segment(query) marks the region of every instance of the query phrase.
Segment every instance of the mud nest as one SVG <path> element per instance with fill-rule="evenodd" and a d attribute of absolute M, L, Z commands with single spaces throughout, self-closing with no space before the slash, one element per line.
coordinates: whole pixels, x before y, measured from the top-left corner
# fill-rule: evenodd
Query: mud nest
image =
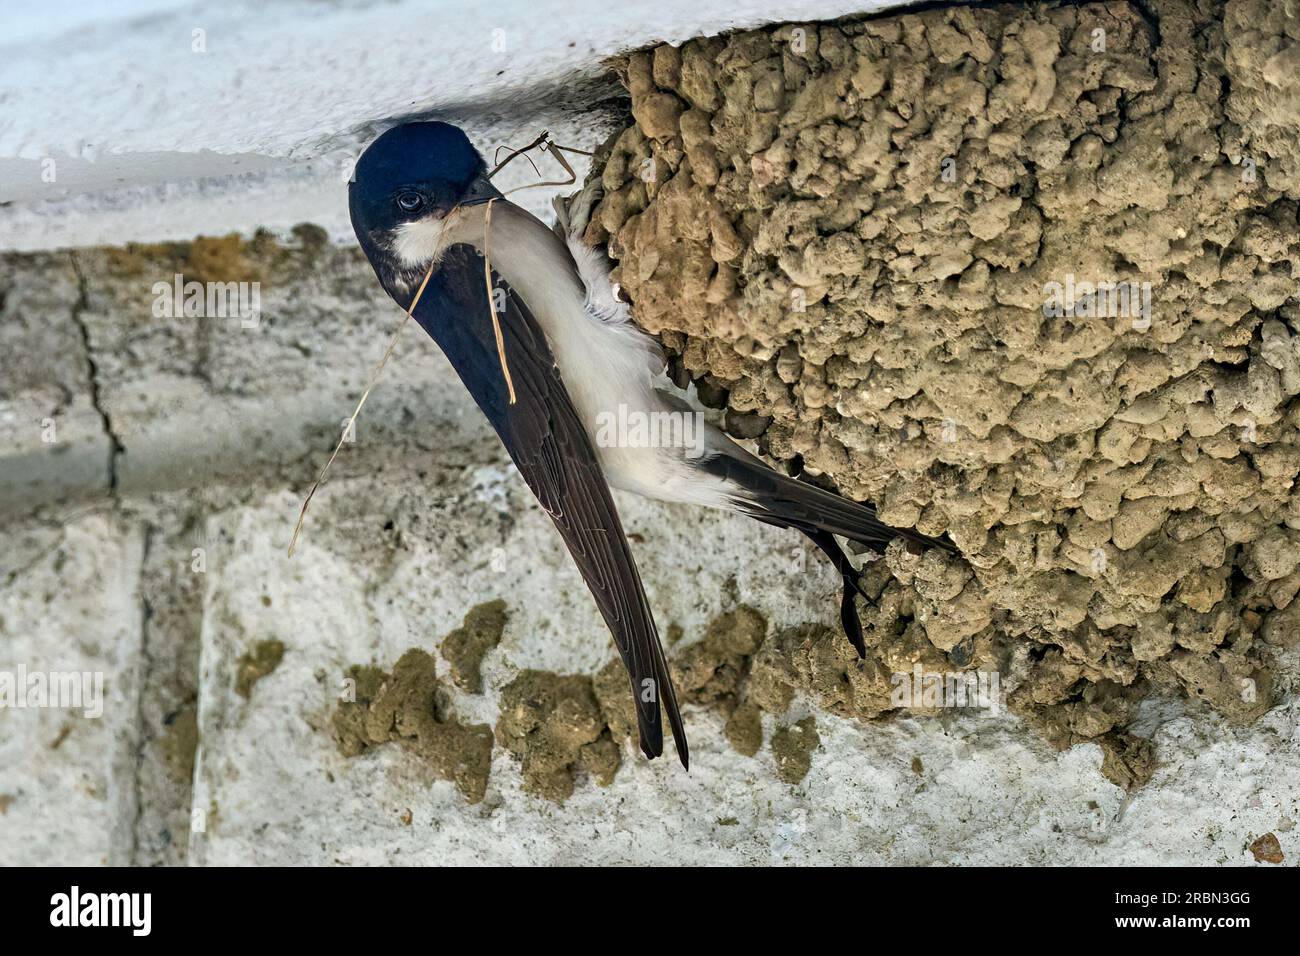
<path fill-rule="evenodd" d="M 952 536 L 962 557 L 889 551 L 876 610 L 867 613 L 872 665 L 892 670 L 999 668 L 1012 706 L 1061 746 L 1089 740 L 1102 744 L 1111 778 L 1130 783 L 1150 773 L 1149 751 L 1125 731 L 1138 700 L 1157 689 L 1201 700 L 1233 719 L 1250 720 L 1271 706 L 1275 652 L 1296 643 L 1300 611 L 1300 498 L 1293 489 L 1300 462 L 1300 224 L 1300 19 L 1292 6 L 1257 0 L 961 7 L 827 24 L 793 24 L 641 51 L 618 63 L 631 96 L 631 121 L 597 157 L 605 192 L 587 238 L 608 242 L 637 319 L 675 354 L 677 371 L 722 396 L 739 435 L 758 438 L 763 451 L 876 505 L 889 523 Z M 1149 294 L 1125 304 L 1088 294 L 1088 283 L 1118 283 Z"/>

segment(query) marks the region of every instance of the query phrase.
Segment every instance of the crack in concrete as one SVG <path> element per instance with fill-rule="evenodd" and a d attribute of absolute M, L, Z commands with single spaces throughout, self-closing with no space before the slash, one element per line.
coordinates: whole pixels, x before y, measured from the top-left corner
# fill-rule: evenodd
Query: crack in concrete
<path fill-rule="evenodd" d="M 140 849 L 140 833 L 145 811 L 145 802 L 142 780 L 147 746 L 145 702 L 154 665 L 150 645 L 150 627 L 153 616 L 153 605 L 149 598 L 145 579 L 148 569 L 154 534 L 153 530 L 147 522 L 143 528 L 143 537 L 140 566 L 141 572 L 140 594 L 141 614 L 140 660 L 136 704 L 136 727 L 137 733 L 132 781 L 134 800 L 134 812 L 129 839 L 128 865 L 139 865 Z"/>
<path fill-rule="evenodd" d="M 109 414 L 102 402 L 98 365 L 95 358 L 88 327 L 82 314 L 89 308 L 88 282 L 75 252 L 69 252 L 70 263 L 77 279 L 78 297 L 71 308 L 71 319 L 79 331 L 86 358 L 90 401 L 101 419 L 105 433 L 111 443 L 107 464 L 107 484 L 110 495 L 115 495 L 118 487 L 118 459 L 125 451 L 124 445 L 114 428 Z"/>

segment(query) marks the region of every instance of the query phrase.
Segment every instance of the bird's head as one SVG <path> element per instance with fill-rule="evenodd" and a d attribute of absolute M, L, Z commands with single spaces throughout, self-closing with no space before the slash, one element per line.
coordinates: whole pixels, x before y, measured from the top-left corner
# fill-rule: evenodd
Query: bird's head
<path fill-rule="evenodd" d="M 403 285 L 409 284 L 408 273 L 425 271 L 430 261 L 439 257 L 450 241 L 449 222 L 457 217 L 460 209 L 502 196 L 488 179 L 485 162 L 461 129 L 443 122 L 413 122 L 394 127 L 378 137 L 358 159 L 349 189 L 349 211 L 356 236 L 382 281 L 394 280 Z"/>

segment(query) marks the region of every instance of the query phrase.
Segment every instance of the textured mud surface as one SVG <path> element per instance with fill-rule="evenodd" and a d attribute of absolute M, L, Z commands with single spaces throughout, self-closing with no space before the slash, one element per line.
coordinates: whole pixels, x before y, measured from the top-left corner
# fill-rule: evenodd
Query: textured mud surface
<path fill-rule="evenodd" d="M 489 776 L 492 743 L 491 730 L 485 725 L 466 725 L 456 719 L 437 675 L 435 660 L 421 649 L 411 649 L 398 660 L 389 674 L 374 666 L 353 666 L 348 672 L 353 693 L 339 704 L 333 716 L 332 728 L 340 753 L 353 757 L 374 746 L 393 741 L 402 743 L 430 766 L 438 778 L 453 781 L 470 804 L 482 801 Z"/>
<path fill-rule="evenodd" d="M 888 674 L 859 666 L 855 653 L 842 633 L 814 623 L 773 630 L 757 609 L 743 604 L 712 619 L 701 638 L 682 650 L 672 669 L 683 702 L 717 710 L 725 719 L 724 733 L 735 752 L 754 758 L 764 743 L 762 715 L 769 712 L 778 722 L 769 742 L 779 778 L 793 785 L 805 778 L 820 742 L 814 717 L 790 719 L 791 706 L 798 696 L 808 697 L 838 716 L 870 718 L 889 711 L 891 687 Z M 593 676 L 525 669 L 500 688 L 494 741 L 518 760 L 523 790 L 558 803 L 568 800 L 582 778 L 607 788 L 622 764 L 624 746 L 636 751 L 636 720 L 624 665 L 615 657 Z M 352 757 L 382 743 L 401 741 L 441 778 L 455 781 L 471 804 L 483 798 L 490 773 L 493 739 L 485 725 L 467 726 L 456 718 L 433 657 L 419 648 L 406 651 L 390 673 L 369 665 L 355 665 L 347 670 L 344 694 L 328 726 L 341 754 Z M 505 601 L 497 600 L 473 608 L 462 625 L 442 639 L 443 657 L 453 648 L 496 646 L 506 619 Z"/>
<path fill-rule="evenodd" d="M 241 697 L 248 698 L 257 682 L 275 671 L 283 659 L 285 649 L 283 642 L 273 639 L 267 639 L 259 642 L 242 655 L 237 664 L 234 689 Z"/>
<path fill-rule="evenodd" d="M 772 455 L 877 505 L 888 522 L 952 536 L 963 556 L 889 554 L 871 572 L 878 599 L 866 625 L 872 659 L 859 669 L 840 659 L 834 640 L 775 641 L 754 671 L 805 668 L 832 711 L 872 717 L 888 711 L 888 674 L 909 669 L 1000 669 L 1011 705 L 1062 747 L 1087 739 L 1101 743 L 1110 779 L 1131 784 L 1150 775 L 1151 749 L 1123 729 L 1152 690 L 1182 694 L 1245 722 L 1271 707 L 1276 650 L 1296 643 L 1300 619 L 1300 499 L 1292 486 L 1300 465 L 1300 224 L 1300 17 L 1293 6 L 1256 0 L 963 7 L 828 25 L 793 25 L 660 47 L 623 62 L 634 119 L 597 160 L 606 191 L 588 238 L 609 241 L 637 320 L 679 354 L 677 368 L 726 400 L 734 430 Z M 1133 299 L 1091 294 L 1085 284 L 1132 283 Z"/>
<path fill-rule="evenodd" d="M 1249 849 L 1256 861 L 1279 865 L 1286 861 L 1276 834 L 1269 833 L 1262 836 L 1250 844 Z"/>
<path fill-rule="evenodd" d="M 527 669 L 502 689 L 500 702 L 501 716 L 496 729 L 497 740 L 510 752 L 521 758 L 524 788 L 530 792 L 561 802 L 573 793 L 576 771 L 587 770 L 601 786 L 611 783 L 621 761 L 620 750 L 608 731 L 606 718 L 593 692 L 591 678 L 583 675 L 562 675 Z"/>
<path fill-rule="evenodd" d="M 766 712 L 783 721 L 797 696 L 807 696 L 839 716 L 872 717 L 888 711 L 891 687 L 888 675 L 858 666 L 856 653 L 842 634 L 819 624 L 806 624 L 773 631 L 757 609 L 744 604 L 711 620 L 700 639 L 679 650 L 671 666 L 681 701 L 716 710 L 725 718 L 724 733 L 735 752 L 754 757 L 763 745 L 762 715 Z M 586 770 L 598 785 L 608 786 L 620 766 L 623 744 L 636 751 L 636 717 L 623 664 L 614 658 L 592 678 L 529 670 L 502 689 L 498 742 L 521 759 L 525 789 L 558 802 L 570 797 L 579 773 Z M 769 742 L 781 780 L 798 783 L 809 771 L 811 755 L 819 745 L 815 718 L 807 717 L 777 726 Z"/>
<path fill-rule="evenodd" d="M 441 655 L 450 663 L 452 681 L 461 689 L 471 693 L 481 693 L 483 689 L 481 667 L 484 656 L 500 642 L 506 622 L 506 603 L 499 599 L 475 606 L 467 614 L 461 626 L 446 636 L 440 646 Z"/>

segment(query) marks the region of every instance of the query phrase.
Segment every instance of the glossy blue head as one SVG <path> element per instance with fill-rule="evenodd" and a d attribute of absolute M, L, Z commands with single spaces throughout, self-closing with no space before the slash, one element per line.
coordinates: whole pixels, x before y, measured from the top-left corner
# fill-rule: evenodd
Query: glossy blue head
<path fill-rule="evenodd" d="M 443 122 L 419 122 L 400 125 L 381 134 L 358 159 L 349 189 L 349 211 L 358 240 L 384 284 L 420 267 L 423 250 L 435 248 L 445 217 L 459 206 L 475 205 L 501 195 L 489 182 L 485 162 L 461 129 Z"/>

